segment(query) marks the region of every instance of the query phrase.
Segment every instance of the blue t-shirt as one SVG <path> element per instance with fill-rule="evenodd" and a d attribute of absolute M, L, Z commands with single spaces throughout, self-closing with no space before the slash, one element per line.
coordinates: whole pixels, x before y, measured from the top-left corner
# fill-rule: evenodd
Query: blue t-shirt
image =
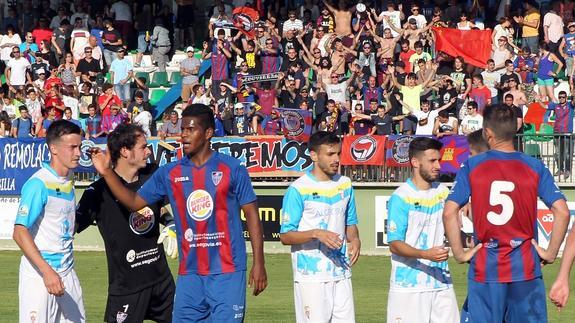
<path fill-rule="evenodd" d="M 32 121 L 29 119 L 16 118 L 12 123 L 12 127 L 18 128 L 17 133 L 17 138 L 27 138 L 32 136 L 31 133 L 32 133 L 33 125 Z"/>

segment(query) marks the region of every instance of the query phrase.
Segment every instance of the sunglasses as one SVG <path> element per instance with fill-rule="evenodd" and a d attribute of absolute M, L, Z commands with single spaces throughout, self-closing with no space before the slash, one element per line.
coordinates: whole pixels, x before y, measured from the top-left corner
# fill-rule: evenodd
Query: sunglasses
<path fill-rule="evenodd" d="M 565 99 L 568 97 L 564 96 L 559 96 L 560 99 Z"/>
<path fill-rule="evenodd" d="M 19 51 L 14 51 L 11 53 L 15 54 L 19 54 L 21 52 Z"/>
<path fill-rule="evenodd" d="M 501 42 L 505 42 L 508 40 L 504 39 L 500 39 L 497 41 Z"/>
<path fill-rule="evenodd" d="M 419 11 L 419 8 L 412 8 L 411 11 Z"/>

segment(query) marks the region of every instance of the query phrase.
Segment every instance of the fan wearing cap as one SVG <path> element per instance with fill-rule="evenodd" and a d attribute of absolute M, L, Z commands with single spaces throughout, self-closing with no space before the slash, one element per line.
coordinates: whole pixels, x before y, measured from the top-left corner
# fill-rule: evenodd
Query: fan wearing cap
<path fill-rule="evenodd" d="M 5 73 L 6 79 L 6 83 L 8 86 L 10 95 L 13 96 L 19 88 L 23 88 L 26 82 L 31 82 L 30 74 L 26 71 L 31 67 L 30 62 L 21 56 L 20 49 L 17 47 L 12 47 L 12 57 L 6 65 Z"/>
<path fill-rule="evenodd" d="M 409 48 L 414 49 L 414 45 L 416 41 L 420 40 L 422 34 L 426 33 L 434 24 L 440 20 L 440 17 L 434 16 L 432 20 L 426 25 L 425 24 L 421 27 L 418 27 L 422 20 L 411 16 L 408 18 L 408 22 L 404 25 L 403 37 L 409 41 Z M 401 30 L 393 26 L 389 26 L 398 33 Z M 418 15 L 420 16 L 425 19 L 424 15 Z M 417 5 L 416 8 L 420 8 Z"/>
<path fill-rule="evenodd" d="M 248 105 L 241 103 L 236 103 L 234 106 L 234 114 L 232 124 L 232 135 L 242 137 L 250 134 L 250 120 L 254 113 L 255 113 L 255 109 L 250 109 Z"/>
<path fill-rule="evenodd" d="M 194 48 L 191 46 L 187 46 L 186 51 L 187 57 L 180 62 L 180 72 L 182 76 L 182 88 L 181 97 L 183 102 L 187 102 L 191 95 L 193 87 L 199 80 L 198 75 L 201 63 L 199 59 L 194 56 Z"/>
<path fill-rule="evenodd" d="M 412 14 L 407 18 L 410 24 L 412 23 L 412 19 L 416 20 L 416 25 L 418 29 L 420 29 L 424 28 L 427 24 L 427 20 L 423 14 L 421 12 L 420 6 L 415 3 L 411 5 L 411 9 L 410 9 Z"/>

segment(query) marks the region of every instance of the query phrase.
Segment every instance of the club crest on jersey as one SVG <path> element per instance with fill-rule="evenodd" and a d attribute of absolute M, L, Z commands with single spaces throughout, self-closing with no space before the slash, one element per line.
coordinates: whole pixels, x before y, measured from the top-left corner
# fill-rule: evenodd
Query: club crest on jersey
<path fill-rule="evenodd" d="M 34 323 L 35 322 L 37 321 L 37 317 L 38 315 L 37 311 L 33 310 L 34 311 L 30 311 L 30 322 Z"/>
<path fill-rule="evenodd" d="M 155 218 L 154 213 L 148 206 L 138 211 L 130 214 L 129 220 L 129 224 L 131 229 L 135 234 L 142 235 L 148 233 L 154 226 L 155 222 Z"/>
<path fill-rule="evenodd" d="M 213 173 L 212 171 L 211 177 L 214 184 L 216 186 L 221 182 L 223 175 L 224 174 L 220 171 L 214 171 Z"/>
<path fill-rule="evenodd" d="M 199 189 L 193 192 L 188 196 L 186 204 L 188 213 L 191 218 L 197 221 L 203 221 L 207 219 L 212 215 L 214 206 L 213 200 L 211 196 L 207 191 Z"/>
<path fill-rule="evenodd" d="M 118 323 L 122 323 L 127 319 L 128 315 L 128 314 L 124 312 L 118 311 L 116 315 L 116 320 Z"/>
<path fill-rule="evenodd" d="M 25 205 L 21 205 L 18 210 L 17 215 L 18 216 L 24 217 L 28 216 L 29 212 L 29 210 L 27 206 Z"/>

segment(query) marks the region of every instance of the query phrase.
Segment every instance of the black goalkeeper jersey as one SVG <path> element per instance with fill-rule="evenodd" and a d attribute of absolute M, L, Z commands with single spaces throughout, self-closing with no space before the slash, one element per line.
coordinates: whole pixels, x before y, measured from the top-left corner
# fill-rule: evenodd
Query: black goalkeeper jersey
<path fill-rule="evenodd" d="M 171 275 L 167 262 L 163 246 L 156 243 L 160 232 L 161 208 L 164 203 L 159 203 L 144 208 L 137 212 L 131 212 L 126 208 L 114 197 L 104 179 L 99 179 L 88 187 L 84 192 L 77 207 L 76 218 L 76 225 L 78 233 L 93 225 L 97 225 L 105 245 L 108 268 L 109 287 L 107 292 L 111 295 L 123 295 L 135 293 L 143 289 L 162 281 Z M 136 182 L 130 183 L 123 182 L 125 186 L 134 191 L 138 190 L 158 167 L 154 165 L 150 165 L 139 171 L 139 178 Z"/>

